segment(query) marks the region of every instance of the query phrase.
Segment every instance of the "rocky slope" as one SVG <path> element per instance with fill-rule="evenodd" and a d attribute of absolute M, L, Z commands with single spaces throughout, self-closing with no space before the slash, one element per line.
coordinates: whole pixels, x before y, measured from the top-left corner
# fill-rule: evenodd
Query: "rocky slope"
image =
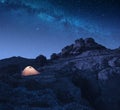
<path fill-rule="evenodd" d="M 46 60 L 45 56 L 39 56 L 35 59 L 27 59 L 19 57 L 14 57 L 6 59 L 0 61 L 0 110 L 120 110 L 120 87 L 119 89 L 120 81 L 120 49 L 110 50 L 101 45 L 97 43 L 91 37 L 86 39 L 79 39 L 75 41 L 75 43 L 62 49 L 61 53 L 56 54 L 56 53 L 52 54 L 50 60 Z M 26 76 L 28 77 L 21 76 L 21 71 L 26 65 L 30 65 L 36 68 L 40 73 L 39 75 L 31 76 Z"/>

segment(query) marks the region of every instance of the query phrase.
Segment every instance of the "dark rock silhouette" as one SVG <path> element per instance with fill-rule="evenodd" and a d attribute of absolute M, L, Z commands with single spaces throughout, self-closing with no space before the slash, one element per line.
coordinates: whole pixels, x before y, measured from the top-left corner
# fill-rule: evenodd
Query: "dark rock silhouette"
<path fill-rule="evenodd" d="M 37 56 L 35 60 L 36 64 L 40 65 L 38 66 L 43 66 L 47 63 L 47 59 L 44 55 L 41 55 Z"/>
<path fill-rule="evenodd" d="M 61 53 L 55 54 L 55 53 L 51 55 L 51 59 L 47 61 L 46 56 L 40 55 L 34 59 L 28 59 L 20 57 L 13 57 L 6 59 L 0 60 L 0 109 L 3 110 L 61 110 L 120 110 L 120 87 L 119 89 L 120 81 L 120 48 L 112 50 L 108 49 L 101 45 L 97 43 L 91 38 L 83 39 L 81 38 L 77 40 L 76 39 L 75 43 L 62 49 Z M 21 71 L 28 65 L 35 67 L 41 74 L 30 76 L 24 77 L 21 75 Z"/>
<path fill-rule="evenodd" d="M 93 38 L 88 38 L 84 39 L 80 38 L 80 39 L 75 40 L 75 43 L 71 45 L 64 47 L 62 50 L 57 56 L 62 57 L 66 57 L 76 55 L 78 55 L 86 51 L 93 50 L 103 50 L 107 49 L 103 46 L 95 42 Z"/>
<path fill-rule="evenodd" d="M 59 58 L 59 56 L 55 53 L 54 52 L 51 56 L 51 60 L 55 60 Z"/>

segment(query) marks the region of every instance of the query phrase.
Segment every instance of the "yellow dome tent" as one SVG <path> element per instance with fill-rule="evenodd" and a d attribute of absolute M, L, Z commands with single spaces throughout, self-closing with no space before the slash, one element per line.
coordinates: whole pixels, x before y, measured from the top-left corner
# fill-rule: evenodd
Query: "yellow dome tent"
<path fill-rule="evenodd" d="M 36 69 L 31 66 L 27 66 L 22 72 L 22 75 L 25 76 L 36 75 L 40 73 L 36 70 Z"/>

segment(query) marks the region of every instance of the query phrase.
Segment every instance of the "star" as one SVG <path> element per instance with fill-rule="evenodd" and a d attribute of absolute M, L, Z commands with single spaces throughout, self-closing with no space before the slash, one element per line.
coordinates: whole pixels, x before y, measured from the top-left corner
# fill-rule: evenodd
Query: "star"
<path fill-rule="evenodd" d="M 104 13 L 100 15 L 103 17 L 106 15 Z"/>
<path fill-rule="evenodd" d="M 36 31 L 39 31 L 41 29 L 38 27 L 36 27 Z"/>

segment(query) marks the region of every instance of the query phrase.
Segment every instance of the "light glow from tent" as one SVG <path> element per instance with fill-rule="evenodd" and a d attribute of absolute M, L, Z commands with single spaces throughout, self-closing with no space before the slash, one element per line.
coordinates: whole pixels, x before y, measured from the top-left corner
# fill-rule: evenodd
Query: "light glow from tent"
<path fill-rule="evenodd" d="M 38 71 L 31 66 L 28 66 L 22 71 L 22 75 L 25 76 L 35 75 L 40 74 Z"/>

